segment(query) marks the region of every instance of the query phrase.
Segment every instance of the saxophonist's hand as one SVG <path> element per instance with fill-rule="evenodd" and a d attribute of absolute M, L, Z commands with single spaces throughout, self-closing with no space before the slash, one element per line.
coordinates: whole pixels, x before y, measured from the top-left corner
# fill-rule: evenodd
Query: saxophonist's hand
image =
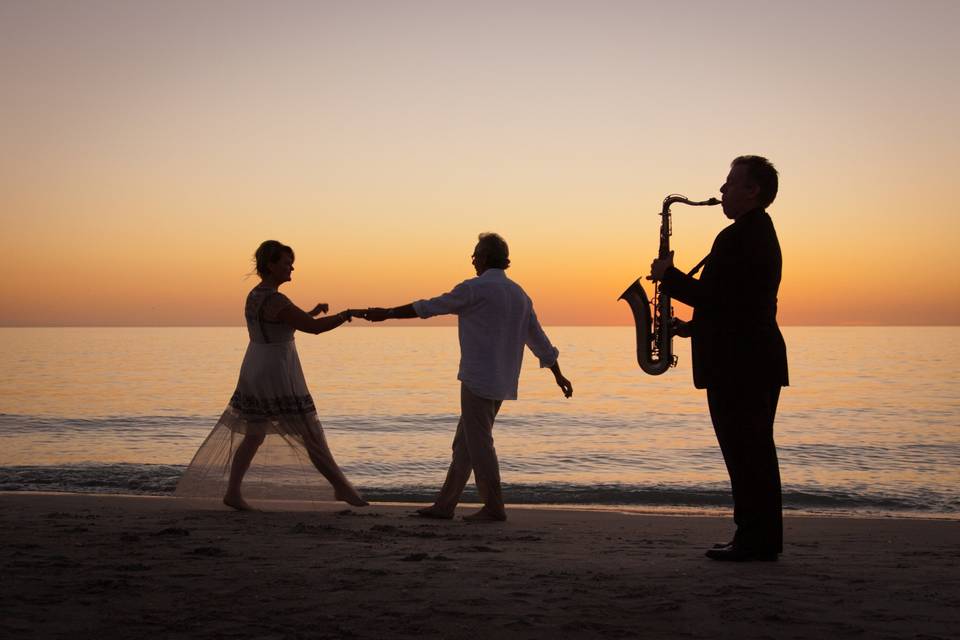
<path fill-rule="evenodd" d="M 663 277 L 668 269 L 673 266 L 673 259 L 674 253 L 671 249 L 669 256 L 666 258 L 657 258 L 652 261 L 650 274 L 647 278 L 648 280 L 657 281 L 662 280 Z"/>
<path fill-rule="evenodd" d="M 692 334 L 692 328 L 689 322 L 683 321 L 677 318 L 673 318 L 670 326 L 671 334 L 681 338 L 690 338 Z"/>

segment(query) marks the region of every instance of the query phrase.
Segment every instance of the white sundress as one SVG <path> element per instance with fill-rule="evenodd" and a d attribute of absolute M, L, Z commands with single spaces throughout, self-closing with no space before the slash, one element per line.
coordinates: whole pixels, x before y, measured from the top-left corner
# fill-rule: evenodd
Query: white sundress
<path fill-rule="evenodd" d="M 242 491 L 245 498 L 259 500 L 334 500 L 333 488 L 315 466 L 336 465 L 329 451 L 313 400 L 306 385 L 294 338 L 295 330 L 277 319 L 279 312 L 293 303 L 287 297 L 271 288 L 258 286 L 249 293 L 244 310 L 250 341 L 243 360 L 236 389 L 227 407 L 183 474 L 175 491 L 175 496 L 193 498 L 222 498 L 226 490 L 234 453 L 246 434 L 261 434 L 265 436 L 243 480 Z"/>

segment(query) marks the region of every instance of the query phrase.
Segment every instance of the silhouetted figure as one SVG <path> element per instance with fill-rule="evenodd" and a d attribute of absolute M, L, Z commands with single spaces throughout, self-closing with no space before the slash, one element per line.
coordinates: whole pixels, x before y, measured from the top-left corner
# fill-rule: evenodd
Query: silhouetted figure
<path fill-rule="evenodd" d="M 695 387 L 707 390 L 708 407 L 730 478 L 733 497 L 736 532 L 731 542 L 707 551 L 707 557 L 718 560 L 775 560 L 782 551 L 782 515 L 780 475 L 773 433 L 774 420 L 781 387 L 788 385 L 786 347 L 776 321 L 778 287 L 781 279 L 782 257 L 774 226 L 765 209 L 774 201 L 778 188 L 778 173 L 767 159 L 755 156 L 740 156 L 733 161 L 725 184 L 721 187 L 723 212 L 734 222 L 717 235 L 699 281 L 673 267 L 672 257 L 652 261 L 650 279 L 661 280 L 666 294 L 693 307 L 693 318 L 689 323 L 677 322 L 676 335 L 692 338 L 692 362 Z"/>
<path fill-rule="evenodd" d="M 312 398 L 307 388 L 294 340 L 295 331 L 317 334 L 332 330 L 349 321 L 354 313 L 348 310 L 327 318 L 314 317 L 328 312 L 328 304 L 320 303 L 307 314 L 277 289 L 292 278 L 294 255 L 292 248 L 269 239 L 262 243 L 255 253 L 256 270 L 262 281 L 247 295 L 245 317 L 250 340 L 242 365 L 236 389 L 219 421 L 198 451 L 177 487 L 176 495 L 208 497 L 214 491 L 223 492 L 223 503 L 237 510 L 251 510 L 240 488 L 255 456 L 267 438 L 280 439 L 264 467 L 265 479 L 256 487 L 265 497 L 291 499 L 313 495 L 291 495 L 291 484 L 307 460 L 331 483 L 336 498 L 355 506 L 367 506 L 366 502 L 345 477 L 330 451 Z"/>
<path fill-rule="evenodd" d="M 559 352 L 550 342 L 538 321 L 530 299 L 519 285 L 509 279 L 504 271 L 510 265 L 508 245 L 498 234 L 480 234 L 472 256 L 477 277 L 462 282 L 451 291 L 438 297 L 389 309 L 371 308 L 360 316 L 375 322 L 393 318 L 425 318 L 445 314 L 457 314 L 461 355 L 458 378 L 461 382 L 461 414 L 453 444 L 452 460 L 443 486 L 433 505 L 416 512 L 424 518 L 451 519 L 472 469 L 483 506 L 477 513 L 463 517 L 469 522 L 504 521 L 506 517 L 501 487 L 499 466 L 492 435 L 493 423 L 504 399 L 516 399 L 524 345 L 529 346 L 539 360 L 541 367 L 549 367 L 565 396 L 572 397 L 572 385 L 562 374 L 557 359 Z"/>

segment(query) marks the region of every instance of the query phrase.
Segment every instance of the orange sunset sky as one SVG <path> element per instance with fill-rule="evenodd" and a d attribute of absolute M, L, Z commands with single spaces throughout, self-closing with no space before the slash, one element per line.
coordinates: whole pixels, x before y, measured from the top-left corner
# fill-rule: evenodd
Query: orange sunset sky
<path fill-rule="evenodd" d="M 297 249 L 295 280 L 284 290 L 304 307 L 325 300 L 333 308 L 399 304 L 441 293 L 471 274 L 469 258 L 478 231 L 500 231 L 512 245 L 512 275 L 532 295 L 543 324 L 631 324 L 629 309 L 615 298 L 635 277 L 645 274 L 656 251 L 660 201 L 674 191 L 700 200 L 717 194 L 733 157 L 746 152 L 768 156 L 781 171 L 781 195 L 771 208 L 785 257 L 779 316 L 782 324 L 960 324 L 960 35 L 960 3 L 952 1 L 568 2 L 67 2 L 7 0 L 0 5 L 0 49 L 4 97 L 0 104 L 0 209 L 5 276 L 0 281 L 0 326 L 65 325 L 240 325 L 251 255 L 261 239 L 280 239 Z M 726 221 L 719 209 L 676 206 L 673 243 L 680 268 L 696 264 Z"/>

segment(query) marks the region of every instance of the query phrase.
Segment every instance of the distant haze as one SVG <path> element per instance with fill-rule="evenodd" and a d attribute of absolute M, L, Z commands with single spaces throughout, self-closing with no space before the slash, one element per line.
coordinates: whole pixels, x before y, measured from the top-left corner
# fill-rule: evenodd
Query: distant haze
<path fill-rule="evenodd" d="M 262 239 L 277 238 L 297 249 L 295 279 L 284 290 L 305 308 L 324 300 L 336 311 L 345 307 L 400 304 L 441 293 L 472 274 L 469 257 L 479 231 L 499 231 L 510 243 L 514 264 L 509 273 L 531 293 L 544 325 L 632 323 L 626 304 L 615 300 L 632 279 L 646 274 L 656 251 L 660 201 L 676 191 L 697 199 L 717 195 L 732 158 L 743 153 L 766 155 L 781 169 L 781 194 L 771 209 L 785 257 L 779 316 L 783 324 L 960 324 L 959 83 L 960 3 L 952 1 L 565 2 L 59 2 L 7 0 L 0 5 L 0 52 L 4 97 L 0 102 L 0 249 L 6 274 L 0 280 L 0 325 L 239 325 L 252 252 Z M 696 264 L 726 221 L 719 209 L 675 206 L 673 243 L 680 268 Z"/>

